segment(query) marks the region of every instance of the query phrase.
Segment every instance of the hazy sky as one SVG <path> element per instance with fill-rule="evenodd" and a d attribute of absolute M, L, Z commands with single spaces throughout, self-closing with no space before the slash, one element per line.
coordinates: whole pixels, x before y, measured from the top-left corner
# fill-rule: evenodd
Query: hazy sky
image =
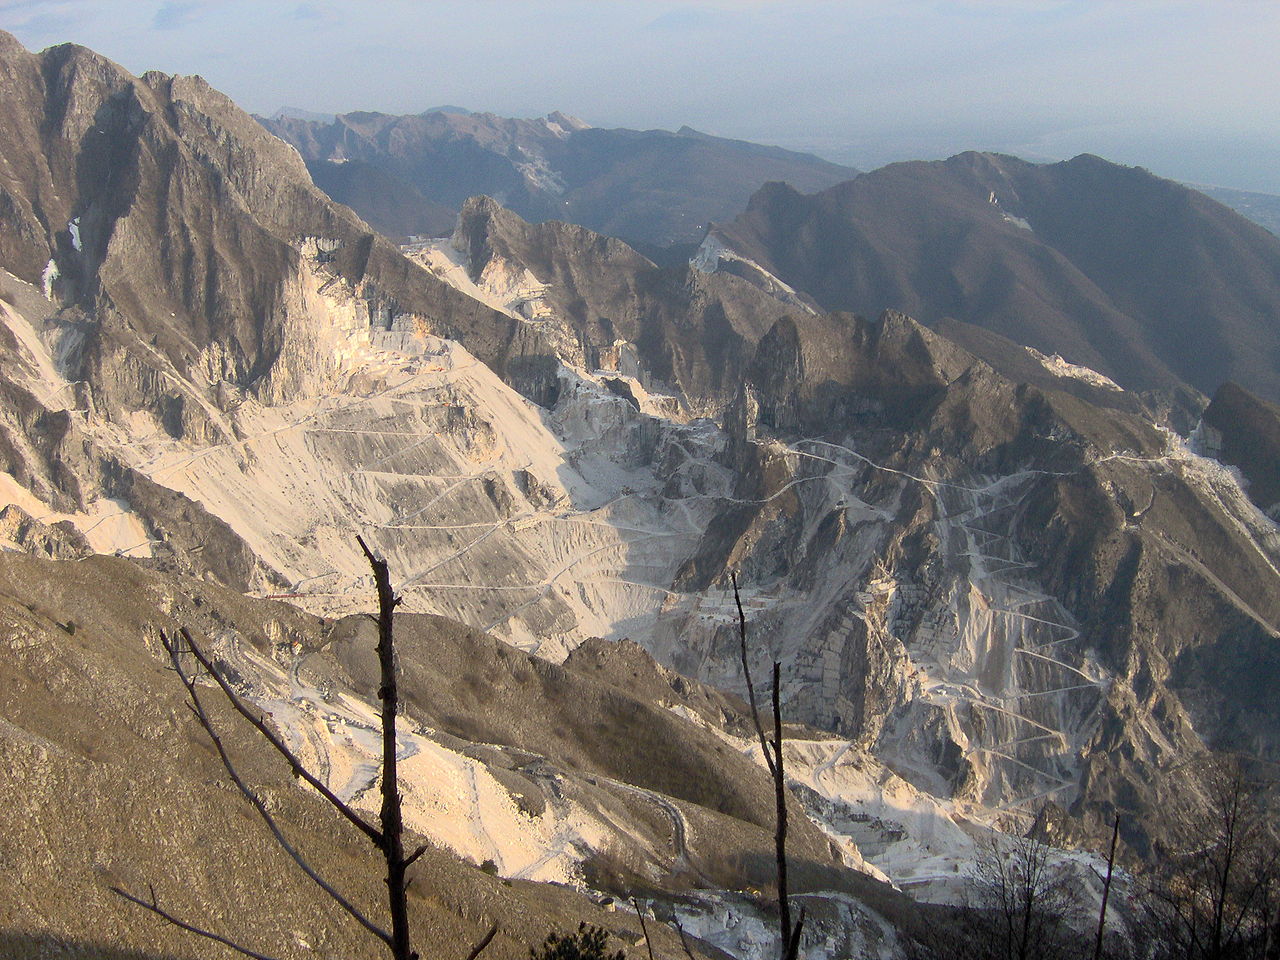
<path fill-rule="evenodd" d="M 284 104 L 327 113 L 361 109 L 408 113 L 447 103 L 508 115 L 535 116 L 559 109 L 598 125 L 675 128 L 684 124 L 717 134 L 805 148 L 866 168 L 896 159 L 944 156 L 967 148 L 1002 149 L 1038 160 L 1091 152 L 1183 179 L 1280 193 L 1280 5 L 1274 0 L 756 0 L 419 0 L 273 2 L 264 0 L 0 0 L 0 23 L 32 50 L 69 40 L 92 47 L 137 73 L 149 69 L 200 74 L 253 112 L 270 113 Z"/>

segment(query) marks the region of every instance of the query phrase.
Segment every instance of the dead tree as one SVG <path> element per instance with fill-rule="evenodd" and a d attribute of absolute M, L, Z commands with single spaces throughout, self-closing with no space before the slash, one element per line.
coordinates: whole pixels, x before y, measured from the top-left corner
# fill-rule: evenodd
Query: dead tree
<path fill-rule="evenodd" d="M 1114 822 L 1107 863 L 1107 870 L 1104 881 L 1093 955 L 1093 960 L 1102 960 L 1103 950 L 1107 913 L 1114 871 L 1116 851 L 1120 826 L 1120 817 L 1117 813 Z"/>
<path fill-rule="evenodd" d="M 1078 896 L 1068 875 L 1054 869 L 1050 847 L 1029 837 L 1010 837 L 1006 846 L 993 835 L 979 848 L 974 870 L 974 887 L 966 921 L 969 957 L 985 960 L 1064 960 L 1082 955 L 1077 930 L 1084 923 Z"/>
<path fill-rule="evenodd" d="M 783 731 L 780 702 L 780 662 L 774 661 L 772 667 L 772 690 L 773 736 L 768 738 L 761 722 L 749 663 L 745 616 L 735 573 L 730 573 L 738 616 L 741 657 L 753 721 L 765 760 L 774 785 L 776 813 L 775 848 L 781 953 L 782 960 L 795 960 L 798 954 L 805 913 L 802 906 L 797 921 L 792 925 L 788 888 L 786 848 L 787 826 L 786 787 L 783 754 Z"/>
<path fill-rule="evenodd" d="M 1248 781 L 1239 760 L 1213 761 L 1204 779 L 1208 802 L 1203 817 L 1191 817 L 1182 826 L 1181 851 L 1165 857 L 1150 882 L 1146 907 L 1148 935 L 1156 944 L 1149 952 L 1156 957 L 1205 960 L 1262 960 L 1273 946 L 1269 941 L 1280 901 L 1280 842 L 1276 838 L 1270 799 L 1262 785 Z"/>
<path fill-rule="evenodd" d="M 299 869 L 372 936 L 384 943 L 394 960 L 418 960 L 419 954 L 412 948 L 407 893 L 410 882 L 407 869 L 429 849 L 424 844 L 405 856 L 396 749 L 396 721 L 399 705 L 393 637 L 393 613 L 402 600 L 392 590 L 387 562 L 371 552 L 362 538 L 356 538 L 373 571 L 379 601 L 377 654 L 379 660 L 382 740 L 381 812 L 377 826 L 332 792 L 324 782 L 311 773 L 258 712 L 248 706 L 184 627 L 175 634 L 160 635 L 173 667 L 190 698 L 187 705 L 212 742 L 230 779 L 261 817 L 277 844 L 289 855 Z M 235 710 L 286 760 L 293 775 L 308 784 L 376 846 L 384 860 L 391 930 L 381 927 L 325 880 L 289 841 L 262 799 L 240 776 L 202 702 L 196 675 L 185 670 L 182 657 L 193 656 L 203 674 L 211 678 Z M 179 918 L 162 908 L 152 886 L 146 899 L 116 887 L 110 887 L 115 894 L 155 914 L 172 925 L 218 943 L 254 960 L 273 960 L 269 956 Z M 475 960 L 498 932 L 496 923 L 470 951 L 466 960 Z"/>

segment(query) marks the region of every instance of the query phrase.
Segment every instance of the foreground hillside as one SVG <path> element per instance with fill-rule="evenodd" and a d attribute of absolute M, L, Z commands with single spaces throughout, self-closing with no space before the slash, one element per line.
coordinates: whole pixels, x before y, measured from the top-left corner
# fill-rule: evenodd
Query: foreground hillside
<path fill-rule="evenodd" d="M 0 838 L 6 869 L 5 956 L 99 956 L 198 957 L 223 955 L 220 947 L 185 935 L 112 895 L 113 885 L 145 895 L 152 883 L 164 908 L 277 956 L 361 957 L 378 955 L 358 930 L 296 871 L 225 777 L 202 733 L 181 707 L 181 689 L 159 646 L 159 634 L 187 626 L 214 652 L 251 702 L 268 712 L 291 744 L 342 798 L 373 814 L 377 721 L 372 699 L 373 625 L 363 617 L 330 622 L 121 559 L 60 562 L 0 556 L 0 617 L 4 622 L 0 746 L 8 770 L 1 799 L 14 816 Z M 400 741 L 407 826 L 434 846 L 416 865 L 411 897 L 419 950 L 426 956 L 459 956 L 495 922 L 500 931 L 487 956 L 520 957 L 550 929 L 571 930 L 584 918 L 612 930 L 619 946 L 642 939 L 635 913 L 601 908 L 602 894 L 584 895 L 582 883 L 643 897 L 656 956 L 684 956 L 671 920 L 677 917 L 702 956 L 719 956 L 715 942 L 739 955 L 767 943 L 765 915 L 737 890 L 766 886 L 772 867 L 772 792 L 738 703 L 663 670 L 633 645 L 583 647 L 563 668 L 535 659 L 449 621 L 407 615 L 396 622 L 406 718 Z M 916 928 L 912 901 L 873 877 L 849 840 L 825 835 L 796 807 L 791 848 L 794 890 L 810 911 L 811 941 L 832 950 L 893 955 L 897 927 Z M 313 865 L 375 916 L 380 908 L 375 855 L 356 831 L 289 780 L 286 767 L 208 687 L 206 699 L 236 762 Z M 798 775 L 840 744 L 800 736 L 791 744 Z M 875 764 L 863 757 L 859 778 L 830 776 L 828 791 L 875 785 Z M 957 837 L 965 835 L 939 811 L 933 815 Z"/>

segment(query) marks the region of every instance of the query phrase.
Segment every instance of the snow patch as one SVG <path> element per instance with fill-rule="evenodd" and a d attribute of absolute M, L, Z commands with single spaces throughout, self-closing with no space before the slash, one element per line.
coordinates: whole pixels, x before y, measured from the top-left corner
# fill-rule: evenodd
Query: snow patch
<path fill-rule="evenodd" d="M 67 228 L 69 232 L 73 248 L 78 252 L 82 250 L 82 246 L 80 230 L 80 217 L 77 216 L 69 221 Z"/>

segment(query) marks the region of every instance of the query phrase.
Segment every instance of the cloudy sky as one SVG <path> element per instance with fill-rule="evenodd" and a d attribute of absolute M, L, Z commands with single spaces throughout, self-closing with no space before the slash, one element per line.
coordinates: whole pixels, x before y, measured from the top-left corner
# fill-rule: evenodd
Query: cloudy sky
<path fill-rule="evenodd" d="M 1280 193 L 1280 5 L 1270 0 L 632 0 L 308 0 L 0 0 L 0 24 L 33 50 L 66 40 L 88 45 L 131 69 L 201 74 L 253 112 L 271 113 L 284 104 L 326 113 L 363 109 L 408 113 L 447 103 L 521 117 L 562 110 L 598 125 L 673 128 L 686 124 L 708 132 L 808 149 L 865 168 L 900 158 L 944 156 L 967 148 L 1000 149 L 1041 160 L 1091 152 L 1181 179 Z"/>

